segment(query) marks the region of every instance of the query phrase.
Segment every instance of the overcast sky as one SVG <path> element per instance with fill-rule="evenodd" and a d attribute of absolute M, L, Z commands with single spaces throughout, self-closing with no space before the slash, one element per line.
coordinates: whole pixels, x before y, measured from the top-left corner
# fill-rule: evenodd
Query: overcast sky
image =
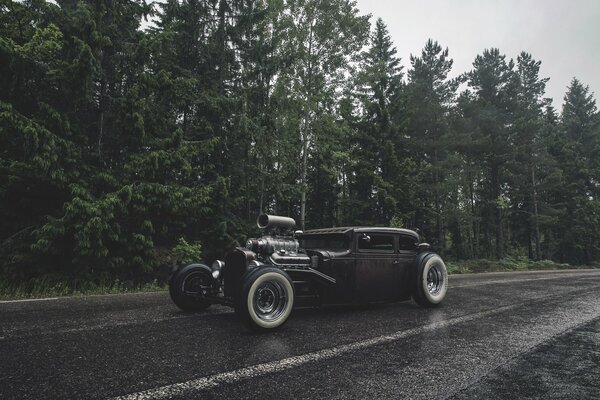
<path fill-rule="evenodd" d="M 372 25 L 379 16 L 387 25 L 406 70 L 410 67 L 409 54 L 419 54 L 428 38 L 436 40 L 444 47 L 449 47 L 450 56 L 454 59 L 453 75 L 471 70 L 474 58 L 486 48 L 496 47 L 509 58 L 515 59 L 522 50 L 531 53 L 536 60 L 542 61 L 540 77 L 550 77 L 546 90 L 546 96 L 553 98 L 555 107 L 561 109 L 566 88 L 572 78 L 576 77 L 590 88 L 597 100 L 600 93 L 600 0 L 358 0 L 358 6 L 362 13 L 372 13 Z"/>

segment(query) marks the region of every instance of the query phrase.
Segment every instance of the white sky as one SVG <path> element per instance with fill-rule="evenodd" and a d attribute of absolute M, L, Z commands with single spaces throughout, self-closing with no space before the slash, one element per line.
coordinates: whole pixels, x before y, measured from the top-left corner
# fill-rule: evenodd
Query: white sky
<path fill-rule="evenodd" d="M 450 57 L 454 59 L 453 76 L 472 69 L 472 63 L 476 55 L 481 53 L 485 48 L 496 47 L 509 58 L 515 59 L 522 50 L 531 53 L 536 60 L 542 61 L 540 77 L 551 77 L 546 88 L 546 96 L 553 98 L 555 107 L 560 111 L 567 86 L 574 76 L 590 87 L 596 98 L 600 95 L 600 0 L 358 0 L 358 6 L 363 14 L 372 13 L 372 25 L 379 16 L 387 25 L 406 71 L 410 66 L 409 54 L 419 54 L 428 38 L 436 40 L 444 47 L 449 47 Z"/>

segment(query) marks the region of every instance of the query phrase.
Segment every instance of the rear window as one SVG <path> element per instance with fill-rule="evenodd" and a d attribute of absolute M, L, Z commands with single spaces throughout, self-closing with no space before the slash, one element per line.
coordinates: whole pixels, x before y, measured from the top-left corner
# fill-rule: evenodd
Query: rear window
<path fill-rule="evenodd" d="M 349 240 L 347 236 L 343 235 L 315 235 L 313 236 L 307 235 L 300 238 L 300 247 L 304 249 L 321 249 L 342 250 L 349 249 Z"/>

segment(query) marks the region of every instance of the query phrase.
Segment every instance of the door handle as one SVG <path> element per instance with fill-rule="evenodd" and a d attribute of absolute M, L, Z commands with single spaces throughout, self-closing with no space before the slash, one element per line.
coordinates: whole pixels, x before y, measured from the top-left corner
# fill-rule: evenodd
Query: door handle
<path fill-rule="evenodd" d="M 398 260 L 396 260 L 392 262 L 394 263 L 392 264 L 396 265 L 400 264 L 400 261 Z"/>

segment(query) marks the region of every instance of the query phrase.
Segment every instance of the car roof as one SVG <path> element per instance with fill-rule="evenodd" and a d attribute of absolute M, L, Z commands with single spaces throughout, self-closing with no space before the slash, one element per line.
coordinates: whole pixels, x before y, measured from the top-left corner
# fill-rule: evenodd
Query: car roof
<path fill-rule="evenodd" d="M 419 235 L 415 231 L 407 229 L 402 228 L 384 227 L 370 227 L 359 226 L 355 227 L 338 227 L 315 229 L 307 230 L 303 232 L 303 235 L 328 234 L 349 234 L 353 232 L 391 233 L 398 233 L 406 235 L 412 236 L 418 239 Z"/>

